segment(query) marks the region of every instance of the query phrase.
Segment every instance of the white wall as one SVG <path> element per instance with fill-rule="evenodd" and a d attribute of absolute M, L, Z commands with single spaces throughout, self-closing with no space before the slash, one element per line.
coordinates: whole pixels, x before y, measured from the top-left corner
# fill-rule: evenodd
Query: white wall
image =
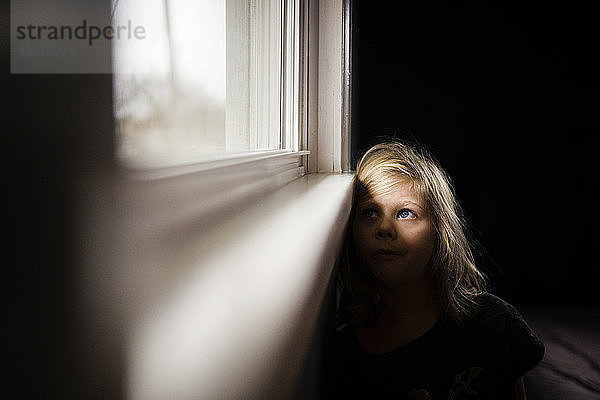
<path fill-rule="evenodd" d="M 350 208 L 350 175 L 311 174 L 295 180 L 279 189 L 232 202 L 224 198 L 210 209 L 185 216 L 174 202 L 169 208 L 169 198 L 180 198 L 181 204 L 187 204 L 181 190 L 187 186 L 169 185 L 171 193 L 163 193 L 168 180 L 132 182 L 125 179 L 112 192 L 97 184 L 87 215 L 93 216 L 88 222 L 96 226 L 97 258 L 87 248 L 88 268 L 83 277 L 88 306 L 96 316 L 91 331 L 109 333 L 96 335 L 97 347 L 111 349 L 109 341 L 123 345 L 126 376 L 125 381 L 126 399 L 288 399 L 300 372 L 335 261 Z M 164 194 L 165 201 L 156 201 L 159 193 Z"/>

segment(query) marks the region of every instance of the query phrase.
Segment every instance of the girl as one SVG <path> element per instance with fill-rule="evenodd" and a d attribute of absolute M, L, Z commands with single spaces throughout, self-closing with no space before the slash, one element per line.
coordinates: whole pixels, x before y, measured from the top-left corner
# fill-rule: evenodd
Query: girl
<path fill-rule="evenodd" d="M 485 278 L 475 266 L 459 208 L 447 176 L 438 164 L 422 150 L 397 142 L 378 144 L 370 149 L 359 162 L 354 180 L 353 204 L 340 269 L 342 292 L 340 316 L 344 326 L 337 331 L 335 398 L 353 399 L 526 399 L 522 375 L 539 363 L 544 353 L 544 346 L 532 332 L 516 309 L 496 296 L 485 292 Z"/>

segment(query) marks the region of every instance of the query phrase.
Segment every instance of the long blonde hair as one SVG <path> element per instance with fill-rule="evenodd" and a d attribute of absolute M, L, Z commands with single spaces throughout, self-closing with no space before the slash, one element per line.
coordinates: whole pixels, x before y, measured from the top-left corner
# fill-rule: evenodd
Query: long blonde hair
<path fill-rule="evenodd" d="M 461 208 L 458 203 L 448 176 L 435 160 L 423 149 L 396 141 L 375 145 L 364 154 L 357 167 L 353 183 L 354 188 L 351 214 L 340 264 L 340 275 L 343 291 L 341 317 L 346 322 L 358 325 L 372 325 L 376 320 L 376 307 L 378 296 L 374 278 L 358 261 L 354 249 L 351 232 L 357 205 L 361 202 L 376 195 L 388 192 L 399 183 L 410 183 L 413 189 L 422 196 L 432 217 L 436 232 L 437 240 L 430 264 L 430 283 L 437 301 L 441 307 L 443 316 L 459 324 L 469 316 L 475 305 L 472 297 L 483 292 L 486 286 L 486 278 L 476 267 Z"/>

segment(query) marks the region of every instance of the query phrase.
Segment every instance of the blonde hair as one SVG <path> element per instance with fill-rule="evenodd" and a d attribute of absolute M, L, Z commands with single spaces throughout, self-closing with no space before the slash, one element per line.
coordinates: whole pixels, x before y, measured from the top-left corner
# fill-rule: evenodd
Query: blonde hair
<path fill-rule="evenodd" d="M 353 182 L 354 189 L 351 213 L 340 265 L 340 276 L 343 290 L 342 303 L 342 319 L 346 322 L 359 325 L 372 325 L 376 319 L 376 307 L 378 296 L 374 278 L 367 270 L 359 265 L 354 251 L 351 232 L 357 205 L 361 202 L 376 195 L 386 193 L 394 189 L 396 185 L 409 183 L 425 202 L 435 227 L 437 240 L 430 264 L 430 283 L 437 301 L 441 307 L 443 316 L 459 324 L 468 317 L 476 305 L 472 297 L 483 292 L 486 286 L 486 277 L 476 268 L 461 208 L 458 203 L 448 176 L 433 158 L 422 148 L 417 148 L 407 144 L 395 141 L 382 143 L 374 146 L 366 152 L 358 164 Z"/>

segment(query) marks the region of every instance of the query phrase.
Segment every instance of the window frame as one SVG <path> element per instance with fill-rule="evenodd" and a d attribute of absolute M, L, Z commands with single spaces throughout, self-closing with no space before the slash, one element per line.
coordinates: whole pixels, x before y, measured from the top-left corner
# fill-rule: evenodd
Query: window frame
<path fill-rule="evenodd" d="M 351 73 L 350 0 L 325 1 L 313 0 L 283 0 L 282 11 L 283 22 L 282 69 L 281 124 L 283 148 L 290 144 L 289 149 L 228 153 L 206 156 L 191 162 L 176 162 L 165 165 L 154 165 L 137 161 L 124 160 L 120 163 L 121 171 L 126 177 L 136 180 L 152 180 L 191 174 L 196 175 L 196 183 L 202 177 L 196 173 L 209 170 L 213 171 L 238 165 L 244 168 L 270 168 L 269 164 L 280 166 L 283 162 L 288 164 L 293 174 L 288 174 L 289 181 L 276 178 L 282 185 L 308 173 L 337 173 L 350 171 L 350 79 Z"/>

